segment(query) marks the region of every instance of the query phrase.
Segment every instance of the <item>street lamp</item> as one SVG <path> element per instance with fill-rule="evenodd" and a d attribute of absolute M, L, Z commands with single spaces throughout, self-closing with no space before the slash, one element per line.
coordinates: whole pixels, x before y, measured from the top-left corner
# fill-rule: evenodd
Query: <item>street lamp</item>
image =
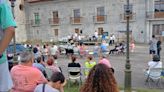
<path fill-rule="evenodd" d="M 126 47 L 127 47 L 126 55 L 126 59 L 125 70 L 124 69 L 125 74 L 124 87 L 125 92 L 131 92 L 131 66 L 129 56 L 129 24 L 130 14 L 132 14 L 132 12 L 129 7 L 130 6 L 129 1 L 130 0 L 127 0 L 126 12 L 125 13 L 127 21 L 127 27 L 126 25 L 127 32 L 126 30 L 127 38 L 127 43 L 126 41 L 127 45 Z"/>
<path fill-rule="evenodd" d="M 14 50 L 14 57 L 13 58 L 15 62 L 16 60 L 16 42 L 15 33 L 13 38 Z M 9 0 L 11 3 L 12 10 L 13 18 L 15 19 L 14 9 L 16 0 Z"/>

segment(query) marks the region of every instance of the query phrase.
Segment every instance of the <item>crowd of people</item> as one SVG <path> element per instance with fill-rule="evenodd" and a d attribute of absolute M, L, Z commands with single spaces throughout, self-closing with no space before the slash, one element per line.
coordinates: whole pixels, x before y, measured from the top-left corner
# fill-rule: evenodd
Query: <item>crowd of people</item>
<path fill-rule="evenodd" d="M 20 60 L 18 65 L 13 66 L 13 67 L 10 72 L 13 83 L 13 87 L 11 88 L 11 92 L 64 92 L 64 88 L 63 88 L 66 83 L 66 79 L 61 71 L 62 69 L 58 67 L 55 63 L 56 58 L 54 58 L 54 56 L 49 55 L 47 61 L 43 61 L 42 58 L 43 57 L 38 56 L 36 59 L 34 53 L 29 51 L 27 51 L 20 54 Z M 100 58 L 99 62 L 94 61 L 92 56 L 90 55 L 88 55 L 84 65 L 87 69 L 84 74 L 86 79 L 86 80 L 81 89 L 80 92 L 93 92 L 93 90 L 97 90 L 99 92 L 106 92 L 108 89 L 108 92 L 118 92 L 118 89 L 116 81 L 113 74 L 114 74 L 114 70 L 110 62 L 106 57 L 105 55 L 100 57 Z M 68 68 L 71 67 L 77 67 L 82 68 L 82 64 L 81 66 L 80 63 L 76 62 L 76 56 L 72 55 L 71 57 L 71 61 L 73 62 L 68 63 Z M 50 78 L 51 79 L 47 79 L 46 73 L 45 69 L 48 68 L 53 72 Z M 80 73 L 81 75 L 81 72 L 70 72 L 71 75 L 76 75 Z M 88 89 L 89 86 L 87 85 L 95 85 L 90 89 Z M 90 83 L 92 84 L 87 84 Z"/>

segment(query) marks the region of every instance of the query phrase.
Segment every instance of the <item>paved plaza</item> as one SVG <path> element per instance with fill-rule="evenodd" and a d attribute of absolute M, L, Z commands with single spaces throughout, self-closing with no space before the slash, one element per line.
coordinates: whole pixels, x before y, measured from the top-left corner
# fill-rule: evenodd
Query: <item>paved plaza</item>
<path fill-rule="evenodd" d="M 147 69 L 147 62 L 151 60 L 149 53 L 149 48 L 147 44 L 137 44 L 135 50 L 135 52 L 131 53 L 130 56 L 131 65 L 132 75 L 132 87 L 135 88 L 149 88 L 144 84 L 145 82 L 145 77 L 143 72 L 146 67 Z M 126 59 L 126 55 L 110 55 L 108 58 L 110 61 L 115 70 L 115 76 L 119 85 L 119 86 L 124 87 L 124 72 Z M 65 75 L 66 77 L 67 75 L 67 66 L 68 64 L 71 60 L 64 56 L 60 56 L 58 60 L 58 64 L 62 69 Z M 79 58 L 78 57 L 77 62 L 81 63 L 82 66 L 84 66 L 85 58 Z M 161 59 L 163 62 L 164 64 L 164 52 L 162 49 L 161 55 Z M 93 58 L 98 62 L 98 57 L 97 58 Z M 162 85 L 164 89 L 164 78 L 163 80 L 163 84 Z M 164 44 L 163 43 L 162 48 L 164 48 Z"/>

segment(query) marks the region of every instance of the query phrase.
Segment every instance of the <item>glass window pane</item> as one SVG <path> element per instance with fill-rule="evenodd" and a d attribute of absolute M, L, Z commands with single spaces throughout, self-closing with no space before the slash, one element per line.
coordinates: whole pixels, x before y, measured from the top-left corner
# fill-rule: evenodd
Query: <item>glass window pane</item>
<path fill-rule="evenodd" d="M 105 12 L 104 7 L 98 7 L 97 10 L 97 15 L 100 16 L 104 16 L 105 14 Z"/>
<path fill-rule="evenodd" d="M 74 17 L 77 18 L 75 17 L 80 17 L 80 9 L 75 9 L 74 12 Z"/>

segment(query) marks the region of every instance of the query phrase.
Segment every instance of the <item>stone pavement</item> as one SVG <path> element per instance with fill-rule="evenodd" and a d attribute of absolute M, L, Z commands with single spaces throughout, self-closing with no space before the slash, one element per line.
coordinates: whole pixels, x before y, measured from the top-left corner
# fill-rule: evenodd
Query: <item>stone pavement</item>
<path fill-rule="evenodd" d="M 131 67 L 132 73 L 132 87 L 135 88 L 148 88 L 145 84 L 144 86 L 145 80 L 145 79 L 143 71 L 146 67 L 147 69 L 147 62 L 151 60 L 149 53 L 148 45 L 146 44 L 137 44 L 134 52 L 130 54 Z M 117 81 L 119 85 L 119 86 L 124 87 L 124 72 L 126 59 L 126 55 L 110 55 L 108 58 L 110 61 L 115 70 L 115 76 Z M 60 56 L 62 57 L 59 57 L 58 61 L 58 65 L 61 66 L 62 69 L 66 77 L 67 75 L 67 65 L 71 60 L 64 56 Z M 85 59 L 85 58 L 79 58 L 78 57 L 77 62 L 80 62 L 83 67 Z M 164 51 L 163 49 L 161 52 L 161 59 L 163 63 L 164 66 Z M 98 56 L 97 58 L 93 58 L 97 61 L 98 61 Z M 163 80 L 163 85 L 162 85 L 164 89 L 164 78 Z M 162 47 L 164 49 L 164 43 Z"/>

